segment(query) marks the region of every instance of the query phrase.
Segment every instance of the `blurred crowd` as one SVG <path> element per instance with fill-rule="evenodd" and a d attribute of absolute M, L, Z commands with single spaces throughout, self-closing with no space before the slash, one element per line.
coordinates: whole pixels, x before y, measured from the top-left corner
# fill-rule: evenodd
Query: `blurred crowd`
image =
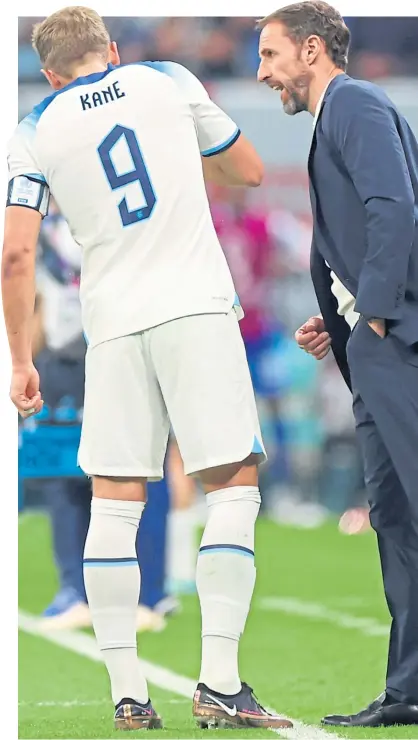
<path fill-rule="evenodd" d="M 112 38 L 118 43 L 122 62 L 127 63 L 147 59 L 170 60 L 184 64 L 204 81 L 223 79 L 233 77 L 254 77 L 258 64 L 258 35 L 255 30 L 255 18 L 132 18 L 106 18 Z M 357 77 L 380 78 L 396 75 L 415 75 L 418 63 L 418 18 L 370 18 L 345 18 L 352 33 L 352 41 L 349 73 Z M 21 80 L 40 79 L 39 64 L 30 42 L 34 18 L 21 18 L 19 24 L 19 74 Z"/>

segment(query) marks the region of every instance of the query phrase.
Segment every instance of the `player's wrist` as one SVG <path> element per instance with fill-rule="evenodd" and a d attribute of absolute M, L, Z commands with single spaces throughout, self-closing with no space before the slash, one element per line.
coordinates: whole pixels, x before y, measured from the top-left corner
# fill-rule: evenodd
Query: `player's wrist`
<path fill-rule="evenodd" d="M 33 364 L 32 356 L 26 357 L 28 358 L 22 357 L 12 357 L 12 372 L 20 372 L 29 368 L 32 368 Z"/>

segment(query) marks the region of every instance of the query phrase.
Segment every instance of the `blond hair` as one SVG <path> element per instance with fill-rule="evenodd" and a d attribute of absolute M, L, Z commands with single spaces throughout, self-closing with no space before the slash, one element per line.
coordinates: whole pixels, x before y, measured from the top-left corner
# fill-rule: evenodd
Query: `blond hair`
<path fill-rule="evenodd" d="M 106 62 L 110 37 L 102 18 L 94 10 L 80 6 L 74 6 L 65 8 L 52 14 L 40 23 L 34 26 L 32 37 L 32 44 L 39 56 L 44 69 L 50 69 L 63 76 L 71 76 L 72 68 L 90 54 L 101 56 Z"/>

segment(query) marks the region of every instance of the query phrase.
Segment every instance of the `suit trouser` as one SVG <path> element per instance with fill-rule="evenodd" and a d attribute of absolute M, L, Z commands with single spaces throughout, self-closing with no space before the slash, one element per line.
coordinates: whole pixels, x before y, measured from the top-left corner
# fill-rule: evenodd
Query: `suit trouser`
<path fill-rule="evenodd" d="M 391 333 L 381 340 L 362 317 L 354 329 L 347 346 L 347 353 L 353 388 L 353 406 L 358 437 L 364 462 L 365 478 L 371 509 L 371 524 L 377 535 L 386 599 L 392 619 L 390 638 L 386 686 L 388 693 L 401 702 L 418 703 L 418 350 L 401 344 Z"/>

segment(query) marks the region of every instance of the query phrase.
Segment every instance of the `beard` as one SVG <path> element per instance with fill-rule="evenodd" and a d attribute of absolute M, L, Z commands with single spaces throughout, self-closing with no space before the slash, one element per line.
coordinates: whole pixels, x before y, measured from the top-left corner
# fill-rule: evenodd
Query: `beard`
<path fill-rule="evenodd" d="M 296 114 L 307 110 L 307 103 L 305 102 L 297 91 L 289 92 L 287 89 L 287 100 L 283 104 L 283 109 L 286 114 L 292 116 Z"/>
<path fill-rule="evenodd" d="M 307 74 L 304 74 L 293 80 L 284 88 L 285 100 L 282 96 L 283 108 L 285 113 L 292 116 L 308 110 L 308 101 L 309 79 Z"/>

